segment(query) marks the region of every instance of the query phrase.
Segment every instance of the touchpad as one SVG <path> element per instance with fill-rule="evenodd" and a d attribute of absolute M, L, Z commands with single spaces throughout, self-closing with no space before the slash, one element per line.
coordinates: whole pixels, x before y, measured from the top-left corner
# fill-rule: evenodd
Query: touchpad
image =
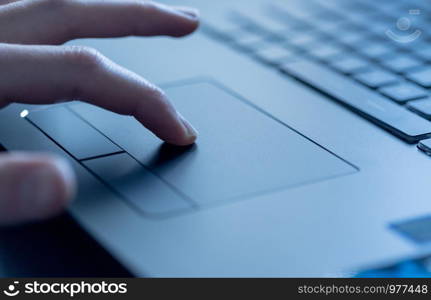
<path fill-rule="evenodd" d="M 355 172 L 354 167 L 293 130 L 286 125 L 261 112 L 241 98 L 236 96 L 217 84 L 205 82 L 169 87 L 165 89 L 169 97 L 178 109 L 200 132 L 197 144 L 189 147 L 173 147 L 162 142 L 131 117 L 122 116 L 85 104 L 72 105 L 71 108 L 109 138 L 129 153 L 174 190 L 201 205 L 215 201 L 235 199 L 311 183 Z"/>

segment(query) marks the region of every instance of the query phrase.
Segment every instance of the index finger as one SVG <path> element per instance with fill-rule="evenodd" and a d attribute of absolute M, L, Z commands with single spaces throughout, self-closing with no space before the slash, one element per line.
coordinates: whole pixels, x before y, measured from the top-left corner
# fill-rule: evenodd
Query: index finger
<path fill-rule="evenodd" d="M 134 35 L 141 36 L 165 35 L 179 37 L 189 34 L 197 29 L 199 22 L 196 11 L 190 8 L 169 6 L 150 1 L 138 0 L 34 0 L 19 2 L 0 7 L 0 28 L 7 28 L 7 30 L 0 30 L 0 41 L 9 43 L 30 44 L 61 44 L 67 41 L 78 38 L 117 37 Z"/>
<path fill-rule="evenodd" d="M 193 127 L 178 113 L 160 89 L 139 76 L 115 64 L 91 48 L 69 46 L 65 47 L 45 46 L 24 46 L 0 44 L 0 79 L 0 106 L 13 102 L 37 104 L 50 104 L 62 99 L 71 100 L 82 100 L 117 113 L 133 116 L 147 128 L 164 141 L 178 145 L 189 145 L 195 141 L 197 134 Z"/>

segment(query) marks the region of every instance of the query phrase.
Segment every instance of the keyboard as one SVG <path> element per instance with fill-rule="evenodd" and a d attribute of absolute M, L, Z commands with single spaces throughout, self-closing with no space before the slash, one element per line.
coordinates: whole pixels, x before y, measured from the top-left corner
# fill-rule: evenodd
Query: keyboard
<path fill-rule="evenodd" d="M 207 25 L 204 29 L 209 36 L 242 53 L 270 67 L 315 89 L 399 138 L 409 143 L 418 143 L 431 137 L 431 35 L 431 5 L 426 6 L 426 1 L 404 0 L 308 0 L 306 1 L 285 1 L 285 4 L 267 4 L 258 17 L 253 13 L 248 15 L 246 10 L 230 12 L 226 17 L 226 24 L 218 26 Z M 430 147 L 419 147 L 423 150 Z"/>

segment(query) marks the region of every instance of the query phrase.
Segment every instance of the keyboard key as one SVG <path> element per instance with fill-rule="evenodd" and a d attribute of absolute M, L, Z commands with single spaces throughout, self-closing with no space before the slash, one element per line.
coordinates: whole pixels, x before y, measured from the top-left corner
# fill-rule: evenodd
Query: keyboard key
<path fill-rule="evenodd" d="M 418 245 L 422 244 L 423 245 L 427 244 L 431 242 L 431 232 L 429 229 L 431 225 L 431 215 L 424 213 L 423 214 L 411 216 L 410 217 L 397 220 L 391 222 L 390 227 L 392 229 L 399 234 L 413 242 L 414 242 Z M 429 151 L 430 140 L 424 140 L 419 143 L 418 147 L 428 153 Z M 410 266 L 411 269 L 414 266 Z"/>
<path fill-rule="evenodd" d="M 398 73 L 401 73 L 408 70 L 409 69 L 415 68 L 423 65 L 422 61 L 410 55 L 406 54 L 400 54 L 389 57 L 387 57 L 380 62 L 382 65 L 391 70 Z"/>
<path fill-rule="evenodd" d="M 231 25 L 231 27 L 223 29 L 218 28 L 215 30 L 211 30 L 211 33 L 215 34 L 220 38 L 229 41 L 233 41 L 248 37 L 253 35 L 251 31 L 247 28 L 240 27 Z"/>
<path fill-rule="evenodd" d="M 407 106 L 409 109 L 415 112 L 428 119 L 431 119 L 431 98 L 425 98 L 427 99 L 418 100 L 409 102 Z"/>
<path fill-rule="evenodd" d="M 420 57 L 428 61 L 431 61 L 431 45 L 428 44 L 428 46 L 419 48 L 413 49 L 414 53 Z"/>
<path fill-rule="evenodd" d="M 399 84 L 391 86 L 381 88 L 379 91 L 386 96 L 397 102 L 402 103 L 413 100 L 423 98 L 428 96 L 427 91 L 411 83 L 404 82 Z"/>
<path fill-rule="evenodd" d="M 397 76 L 391 73 L 384 70 L 376 69 L 374 69 L 369 71 L 363 72 L 354 76 L 353 77 L 360 82 L 372 88 L 376 88 L 391 84 L 398 83 L 401 79 Z"/>
<path fill-rule="evenodd" d="M 422 38 L 419 38 L 415 40 L 408 43 L 401 44 L 399 43 L 398 42 L 397 47 L 399 47 L 409 52 L 413 52 L 413 53 L 418 50 L 421 49 L 427 48 L 429 46 L 429 42 L 428 42 Z M 419 56 L 420 58 L 420 54 L 415 56 Z"/>
<path fill-rule="evenodd" d="M 295 56 L 294 52 L 283 47 L 280 45 L 274 44 L 270 47 L 268 47 L 261 50 L 255 52 L 254 55 L 259 59 L 267 63 L 274 64 L 278 64 L 282 62 L 286 62 L 290 59 L 293 59 Z"/>
<path fill-rule="evenodd" d="M 410 72 L 407 76 L 409 79 L 422 86 L 427 88 L 431 88 L 431 67 L 427 67 L 422 69 Z"/>
<path fill-rule="evenodd" d="M 345 18 L 341 15 L 337 13 L 332 10 L 326 10 L 326 9 L 311 16 L 313 17 L 308 21 L 311 23 L 315 26 L 319 28 L 320 25 L 325 24 L 334 24 L 332 23 L 338 24 L 345 21 Z"/>
<path fill-rule="evenodd" d="M 282 31 L 288 28 L 292 28 L 293 26 L 292 24 L 288 24 L 285 20 L 280 20 L 279 18 L 275 18 L 271 16 L 266 13 L 259 12 L 243 11 L 233 11 L 233 15 L 240 20 L 243 20 L 243 22 L 248 23 L 252 25 L 252 27 L 256 27 L 260 28 L 267 33 L 270 33 Z"/>
<path fill-rule="evenodd" d="M 233 43 L 232 45 L 237 48 L 247 53 L 252 53 L 266 48 L 271 46 L 273 43 L 270 41 L 263 39 L 256 38 L 254 41 L 250 40 L 247 42 L 237 43 Z"/>
<path fill-rule="evenodd" d="M 262 37 L 261 33 L 247 28 L 238 28 L 238 29 L 230 31 L 224 32 L 224 34 L 228 40 L 233 41 L 231 42 L 241 43 L 242 41 L 246 42 L 250 40 L 253 40 L 258 38 L 262 38 Z"/>
<path fill-rule="evenodd" d="M 368 57 L 370 58 L 377 59 L 389 54 L 395 52 L 394 48 L 388 44 L 378 43 L 377 43 L 373 41 L 363 41 L 360 46 L 356 48 L 356 52 L 357 51 L 363 55 Z"/>
<path fill-rule="evenodd" d="M 248 30 L 249 25 L 245 24 L 236 22 L 232 22 L 231 20 L 227 19 L 221 19 L 215 24 L 207 24 L 210 26 L 204 26 L 204 28 L 205 32 L 219 39 L 227 40 L 231 39 L 233 34 L 238 33 Z"/>
<path fill-rule="evenodd" d="M 289 25 L 280 21 L 279 19 L 265 16 L 267 15 L 262 14 L 261 16 L 266 18 L 264 20 L 260 20 L 259 25 L 269 32 L 281 32 L 289 28 Z"/>
<path fill-rule="evenodd" d="M 301 34 L 304 34 L 302 33 L 301 33 L 296 30 L 288 28 L 285 29 L 277 31 L 273 31 L 272 33 L 274 36 L 279 38 L 279 40 L 284 41 L 288 41 Z"/>
<path fill-rule="evenodd" d="M 316 44 L 315 47 L 311 48 L 308 52 L 310 55 L 319 59 L 326 59 L 342 53 L 344 49 L 340 47 L 333 44 L 319 45 Z"/>
<path fill-rule="evenodd" d="M 295 37 L 294 37 L 287 41 L 287 44 L 290 45 L 301 48 L 303 48 L 307 49 L 313 46 L 314 43 L 316 43 L 321 40 L 322 36 L 313 32 L 302 35 L 299 35 Z"/>
<path fill-rule="evenodd" d="M 337 73 L 317 63 L 305 60 L 299 60 L 284 65 L 282 69 L 286 72 L 329 95 L 333 97 L 359 114 L 400 138 L 410 143 L 414 143 L 420 140 L 431 136 L 431 122 L 428 121 L 368 89 L 357 84 L 344 76 Z"/>
<path fill-rule="evenodd" d="M 361 18 L 365 18 L 369 17 L 369 15 L 374 13 L 374 11 L 373 7 L 368 4 L 361 1 L 343 1 L 344 3 L 344 9 L 346 9 L 350 11 L 350 13 L 355 14 L 361 17 Z"/>
<path fill-rule="evenodd" d="M 346 56 L 342 57 L 337 57 L 330 61 L 331 66 L 342 73 L 351 74 L 365 70 L 368 68 L 370 68 L 371 64 L 366 60 L 356 56 Z"/>
<path fill-rule="evenodd" d="M 341 22 L 333 22 L 329 21 L 327 22 L 323 22 L 321 23 L 316 26 L 319 30 L 320 31 L 332 37 L 334 36 L 334 31 L 336 31 L 340 28 L 346 25 L 345 23 Z"/>
<path fill-rule="evenodd" d="M 239 40 L 243 39 L 252 38 L 257 36 L 260 37 L 265 35 L 265 33 L 261 30 L 255 27 L 247 27 L 243 26 L 245 27 L 239 27 L 234 30 L 225 32 L 225 34 L 233 40 L 239 41 Z"/>
<path fill-rule="evenodd" d="M 241 46 L 246 47 L 247 45 L 254 44 L 260 42 L 265 39 L 260 35 L 256 34 L 246 34 L 248 35 L 244 35 L 233 40 L 233 43 L 239 46 Z"/>
<path fill-rule="evenodd" d="M 293 16 L 291 11 L 288 12 L 292 6 L 287 7 L 279 3 L 275 3 L 271 2 L 267 7 L 268 16 L 278 20 L 286 25 L 291 28 L 300 31 L 305 31 L 313 29 L 311 25 L 307 21 L 307 23 L 302 20 L 302 16 Z M 300 12 L 301 15 L 305 11 L 302 9 L 298 10 L 293 14 L 296 14 L 296 12 Z M 306 4 L 303 1 L 300 5 Z"/>
<path fill-rule="evenodd" d="M 30 121 L 62 147 L 77 160 L 81 160 L 103 155 L 121 152 L 123 150 L 114 144 L 98 131 L 84 121 L 68 109 L 62 106 L 58 106 L 48 109 L 30 113 L 27 118 Z"/>
<path fill-rule="evenodd" d="M 348 46 L 350 46 L 354 44 L 359 44 L 363 41 L 367 39 L 369 35 L 370 34 L 364 31 L 359 31 L 353 32 L 349 30 L 345 30 L 341 29 L 340 31 L 334 31 L 332 35 L 334 39 L 335 39 L 344 44 Z"/>
<path fill-rule="evenodd" d="M 192 205 L 178 195 L 161 180 L 136 161 L 129 155 L 125 153 L 91 160 L 90 159 L 82 163 L 87 167 L 137 209 L 143 213 L 152 214 L 166 214 L 184 211 L 192 209 Z"/>
<path fill-rule="evenodd" d="M 383 38 L 385 37 L 385 33 L 392 24 L 389 25 L 388 23 L 371 23 L 373 24 L 369 26 L 369 29 L 371 32 L 379 37 Z"/>
<path fill-rule="evenodd" d="M 427 139 L 422 141 L 417 145 L 417 147 L 428 155 L 431 155 L 431 139 Z M 428 237 L 429 235 L 429 231 L 427 230 L 422 230 L 423 233 L 428 233 Z"/>

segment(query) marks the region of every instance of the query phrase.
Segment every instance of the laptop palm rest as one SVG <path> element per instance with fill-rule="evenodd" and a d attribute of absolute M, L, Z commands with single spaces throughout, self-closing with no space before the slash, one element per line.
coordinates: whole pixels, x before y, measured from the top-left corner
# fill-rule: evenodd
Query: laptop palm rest
<path fill-rule="evenodd" d="M 106 136 L 140 163 L 145 168 L 165 183 L 165 189 L 171 189 L 191 201 L 198 207 L 216 202 L 242 198 L 281 189 L 307 184 L 356 172 L 355 167 L 280 122 L 261 112 L 245 101 L 234 95 L 216 83 L 200 82 L 167 87 L 167 94 L 181 113 L 199 130 L 200 134 L 196 145 L 184 148 L 173 147 L 163 143 L 149 132 L 132 117 L 121 116 L 84 103 L 75 104 L 70 106 L 72 110 Z M 96 164 L 103 164 L 103 158 L 95 158 Z"/>

